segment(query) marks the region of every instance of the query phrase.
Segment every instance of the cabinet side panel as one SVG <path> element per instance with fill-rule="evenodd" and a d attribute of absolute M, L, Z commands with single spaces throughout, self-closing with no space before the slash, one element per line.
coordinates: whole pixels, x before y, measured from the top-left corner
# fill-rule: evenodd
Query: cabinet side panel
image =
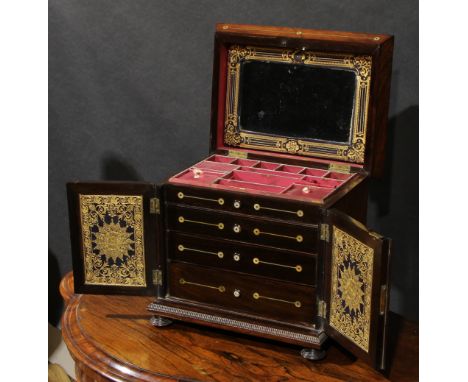
<path fill-rule="evenodd" d="M 351 190 L 333 205 L 331 207 L 344 213 L 364 224 L 366 224 L 367 218 L 368 190 L 368 185 L 369 181 L 367 177 L 358 185 Z"/>
<path fill-rule="evenodd" d="M 371 91 L 371 97 L 374 107 L 372 108 L 374 111 L 370 113 L 370 122 L 372 138 L 370 136 L 368 150 L 370 155 L 368 169 L 372 177 L 380 178 L 383 176 L 385 165 L 386 146 L 387 140 L 388 118 L 390 95 L 394 38 L 392 37 L 382 44 L 377 50 L 375 54 L 374 81 Z"/>

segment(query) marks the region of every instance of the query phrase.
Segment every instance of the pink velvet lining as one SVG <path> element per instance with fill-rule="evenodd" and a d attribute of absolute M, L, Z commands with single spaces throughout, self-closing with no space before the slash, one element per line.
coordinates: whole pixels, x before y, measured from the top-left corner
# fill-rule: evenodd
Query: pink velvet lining
<path fill-rule="evenodd" d="M 336 172 L 331 172 L 325 175 L 326 178 L 329 178 L 342 180 L 346 180 L 349 179 L 352 175 L 353 174 L 348 174 Z"/>
<path fill-rule="evenodd" d="M 276 175 L 277 173 L 276 171 L 268 170 L 261 168 L 249 167 L 243 166 L 239 168 L 241 169 L 239 170 L 245 171 L 254 172 L 262 174 L 271 175 Z M 281 172 L 281 176 L 286 177 L 299 179 L 303 177 L 303 175 L 294 173 L 289 173 L 283 172 L 282 174 Z"/>
<path fill-rule="evenodd" d="M 331 193 L 331 189 L 315 187 L 307 187 L 300 185 L 295 184 L 286 190 L 285 189 L 285 194 L 296 196 L 306 197 L 306 198 L 322 200 L 329 194 Z"/>
<path fill-rule="evenodd" d="M 234 180 L 225 179 L 221 179 L 216 183 L 218 184 L 230 187 L 233 187 L 243 189 L 247 188 L 250 189 L 261 191 L 265 191 L 275 193 L 280 193 L 285 189 L 282 187 L 280 187 L 269 185 L 252 183 Z"/>
<path fill-rule="evenodd" d="M 347 174 L 329 171 L 325 169 L 309 167 L 296 166 L 258 160 L 240 159 L 219 155 L 213 155 L 208 158 L 172 177 L 169 181 L 173 183 L 197 185 L 205 187 L 216 188 L 236 189 L 248 192 L 262 192 L 316 201 L 322 201 L 329 196 L 338 188 L 348 181 L 355 174 Z"/>
<path fill-rule="evenodd" d="M 236 159 L 235 158 L 218 155 L 214 155 L 205 160 L 208 161 L 225 163 L 231 163 L 236 161 Z"/>
<path fill-rule="evenodd" d="M 206 183 L 210 184 L 220 178 L 225 174 L 221 172 L 208 171 L 204 171 L 200 174 L 199 174 L 193 169 L 189 169 L 178 175 L 178 179 L 185 180 L 192 182 L 201 183 Z"/>
<path fill-rule="evenodd" d="M 273 163 L 264 161 L 261 161 L 254 166 L 253 167 L 265 169 L 271 170 L 275 170 L 279 168 L 281 165 L 277 163 Z"/>

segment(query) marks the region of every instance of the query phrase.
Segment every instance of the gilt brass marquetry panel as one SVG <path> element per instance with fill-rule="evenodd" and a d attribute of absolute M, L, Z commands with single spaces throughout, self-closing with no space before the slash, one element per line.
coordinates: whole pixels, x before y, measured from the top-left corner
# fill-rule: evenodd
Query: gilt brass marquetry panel
<path fill-rule="evenodd" d="M 364 163 L 367 120 L 371 78 L 372 58 L 368 56 L 358 56 L 328 53 L 322 53 L 304 50 L 292 50 L 243 46 L 236 46 L 229 48 L 228 59 L 226 101 L 226 109 L 224 123 L 224 143 L 229 146 L 234 146 L 252 149 L 265 149 L 271 151 L 308 156 L 331 158 L 356 163 Z M 291 133 L 286 135 L 265 134 L 260 132 L 245 130 L 240 125 L 240 88 L 242 84 L 242 62 L 262 62 L 274 65 L 279 63 L 318 68 L 330 69 L 350 74 L 353 79 L 354 95 L 347 98 L 350 103 L 349 109 L 350 117 L 348 122 L 342 121 L 337 121 L 337 132 L 346 130 L 346 139 L 340 140 L 313 137 L 293 137 L 292 133 L 297 126 L 282 126 L 281 131 L 287 131 Z M 318 125 L 316 120 L 310 120 L 310 124 L 312 131 L 326 131 L 326 127 Z M 309 96 L 313 90 L 304 89 L 302 94 Z M 336 95 L 330 97 L 330 102 L 337 102 Z M 324 109 L 318 114 L 323 115 L 329 105 L 324 105 Z M 265 94 L 275 92 L 278 90 L 266 89 Z M 278 95 L 279 104 L 284 100 L 283 95 Z M 281 104 L 275 114 L 280 113 Z M 313 105 L 308 105 L 303 112 Z M 258 114 L 264 114 L 263 110 Z"/>
<path fill-rule="evenodd" d="M 371 300 L 374 250 L 335 226 L 333 226 L 331 291 L 329 320 L 330 326 L 349 339 L 366 352 L 369 352 L 370 323 L 371 313 Z"/>
<path fill-rule="evenodd" d="M 143 196 L 111 195 L 80 195 L 80 205 L 85 285 L 92 285 L 142 287 L 146 286 L 144 252 L 143 207 Z"/>

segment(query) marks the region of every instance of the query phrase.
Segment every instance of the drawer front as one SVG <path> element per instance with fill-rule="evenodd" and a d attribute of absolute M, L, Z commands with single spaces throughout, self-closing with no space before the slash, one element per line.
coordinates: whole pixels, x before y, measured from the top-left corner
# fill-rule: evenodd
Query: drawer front
<path fill-rule="evenodd" d="M 236 212 L 262 217 L 262 216 L 285 220 L 290 220 L 305 223 L 318 223 L 320 219 L 320 208 L 310 203 L 304 203 L 281 198 L 264 197 L 241 192 L 234 192 L 205 188 L 187 187 L 176 185 L 167 185 L 165 188 L 165 200 L 171 203 L 183 204 L 185 205 L 209 208 L 221 211 Z"/>
<path fill-rule="evenodd" d="M 210 238 L 203 238 L 169 231 L 168 250 L 169 258 L 177 261 L 186 262 L 263 276 L 282 280 L 310 285 L 316 285 L 316 255 L 286 250 L 225 240 L 217 240 Z"/>
<path fill-rule="evenodd" d="M 293 322 L 312 323 L 316 313 L 315 302 L 315 288 L 313 287 L 259 278 L 228 271 L 176 262 L 170 262 L 169 267 L 169 296 L 212 305 L 229 310 L 242 312 L 258 316 L 263 316 L 275 319 Z"/>
<path fill-rule="evenodd" d="M 224 213 L 175 205 L 168 205 L 167 217 L 169 229 L 189 233 L 203 234 L 220 238 L 225 238 L 234 240 L 245 241 L 256 244 L 260 244 L 306 252 L 310 252 L 315 253 L 317 246 L 317 226 L 307 225 L 298 225 L 289 223 L 273 221 L 269 221 L 265 219 L 257 219 L 235 214 Z"/>

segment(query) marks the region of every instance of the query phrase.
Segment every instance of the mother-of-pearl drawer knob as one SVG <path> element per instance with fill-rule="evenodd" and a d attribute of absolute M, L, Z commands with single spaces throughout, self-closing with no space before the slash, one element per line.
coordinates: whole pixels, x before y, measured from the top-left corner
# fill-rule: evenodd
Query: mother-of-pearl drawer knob
<path fill-rule="evenodd" d="M 235 200 L 233 204 L 234 208 L 239 209 L 241 206 L 241 202 L 239 200 Z"/>
<path fill-rule="evenodd" d="M 240 233 L 241 231 L 241 226 L 239 224 L 235 224 L 233 227 L 233 231 L 236 233 Z"/>
<path fill-rule="evenodd" d="M 236 298 L 240 297 L 240 293 L 241 294 L 239 289 L 235 289 L 233 293 L 233 294 Z"/>

